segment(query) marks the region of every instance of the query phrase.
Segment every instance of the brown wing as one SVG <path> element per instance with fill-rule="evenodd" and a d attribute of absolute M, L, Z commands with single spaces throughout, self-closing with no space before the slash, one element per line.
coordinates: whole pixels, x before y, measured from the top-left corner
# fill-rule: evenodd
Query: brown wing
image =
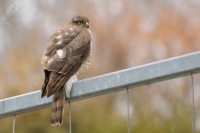
<path fill-rule="evenodd" d="M 53 94 L 58 90 L 63 87 L 65 83 L 69 80 L 70 77 L 76 73 L 81 66 L 81 65 L 86 59 L 89 55 L 90 51 L 90 46 L 91 40 L 90 33 L 85 29 L 80 29 L 73 27 L 74 28 L 70 28 L 63 30 L 56 31 L 61 33 L 62 34 L 55 35 L 51 38 L 50 42 L 45 51 L 41 62 L 44 66 L 44 70 L 45 69 L 51 72 L 49 76 L 48 82 L 44 89 L 47 93 L 47 97 Z M 70 35 L 69 36 L 70 39 L 65 38 L 63 34 L 67 31 L 69 35 L 69 31 L 71 31 Z M 57 43 L 61 41 L 63 43 Z M 61 40 L 60 36 L 63 37 Z M 68 41 L 62 41 L 64 40 L 62 39 L 66 40 Z"/>
<path fill-rule="evenodd" d="M 62 49 L 67 45 L 79 34 L 80 30 L 81 29 L 74 26 L 69 26 L 58 30 L 55 32 L 54 33 L 50 38 L 49 42 L 44 52 L 41 62 L 44 66 L 44 68 L 47 64 L 48 66 L 48 62 L 51 61 L 52 57 L 56 55 L 56 51 L 60 49 Z"/>

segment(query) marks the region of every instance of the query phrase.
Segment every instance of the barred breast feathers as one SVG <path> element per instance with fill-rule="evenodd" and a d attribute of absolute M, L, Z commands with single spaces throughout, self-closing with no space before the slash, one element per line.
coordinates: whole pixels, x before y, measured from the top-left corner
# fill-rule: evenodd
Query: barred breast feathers
<path fill-rule="evenodd" d="M 89 69 L 91 65 L 92 55 L 92 42 L 93 38 L 90 30 L 86 30 L 89 32 L 91 38 L 90 47 L 90 51 L 89 55 L 83 63 L 80 68 L 76 74 L 78 76 L 80 72 L 81 72 L 84 67 L 86 67 L 86 69 Z"/>
<path fill-rule="evenodd" d="M 87 69 L 89 68 L 91 64 L 92 54 L 92 39 L 93 41 L 92 35 L 90 30 L 86 30 L 89 32 L 91 38 L 90 47 L 90 51 L 89 55 L 86 59 L 86 61 L 82 64 L 85 65 Z"/>

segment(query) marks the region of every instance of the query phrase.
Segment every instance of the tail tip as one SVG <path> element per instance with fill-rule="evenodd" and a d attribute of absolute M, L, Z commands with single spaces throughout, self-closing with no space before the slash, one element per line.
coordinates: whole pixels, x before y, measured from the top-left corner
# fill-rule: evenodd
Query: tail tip
<path fill-rule="evenodd" d="M 62 124 L 62 122 L 58 121 L 60 122 L 51 121 L 51 126 L 54 126 L 52 127 L 57 126 L 61 126 Z"/>

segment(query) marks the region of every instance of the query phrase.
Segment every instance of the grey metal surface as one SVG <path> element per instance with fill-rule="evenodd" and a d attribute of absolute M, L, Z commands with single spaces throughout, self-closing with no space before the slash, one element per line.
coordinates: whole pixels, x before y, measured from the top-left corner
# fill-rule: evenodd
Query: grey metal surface
<path fill-rule="evenodd" d="M 88 98 L 106 94 L 126 89 L 128 87 L 135 87 L 149 84 L 161 81 L 179 77 L 188 75 L 191 73 L 196 73 L 200 72 L 200 51 L 195 53 L 189 54 L 181 56 L 160 61 L 140 66 L 110 73 L 103 75 L 79 81 L 73 84 L 70 101 L 75 101 Z M 52 97 L 46 98 L 41 99 L 40 95 L 42 94 L 39 90 L 34 92 L 25 94 L 0 100 L 0 118 L 11 116 L 15 114 L 19 114 L 32 111 L 51 106 Z M 68 102 L 68 99 L 65 100 Z"/>

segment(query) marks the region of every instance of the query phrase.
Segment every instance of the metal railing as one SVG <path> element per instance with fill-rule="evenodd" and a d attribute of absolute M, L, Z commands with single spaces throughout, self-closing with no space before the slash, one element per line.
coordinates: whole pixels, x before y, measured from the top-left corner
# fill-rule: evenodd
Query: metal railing
<path fill-rule="evenodd" d="M 166 80 L 180 77 L 200 72 L 200 52 L 193 53 L 168 59 L 132 68 L 130 68 L 99 76 L 78 81 L 73 84 L 73 86 L 70 99 L 66 99 L 66 102 L 71 101 L 75 101 L 88 98 L 106 94 L 126 89 L 128 87 L 132 88 L 136 87 Z M 41 99 L 41 91 L 36 91 L 34 92 L 28 93 L 0 100 L 0 118 L 2 118 L 32 111 L 44 108 L 51 107 L 52 97 L 46 98 Z"/>
<path fill-rule="evenodd" d="M 71 102 L 88 98 L 106 94 L 126 89 L 131 87 L 132 88 L 162 81 L 189 75 L 200 72 L 200 52 L 196 52 L 194 53 L 188 54 L 181 56 L 176 57 L 139 66 L 138 67 L 130 68 L 103 75 L 82 80 L 74 83 L 71 93 L 71 98 L 66 100 L 66 102 L 71 101 Z M 52 97 L 46 98 L 41 99 L 41 91 L 36 91 L 34 92 L 28 93 L 8 98 L 0 100 L 0 118 L 16 115 L 40 109 L 50 107 L 52 101 Z"/>

